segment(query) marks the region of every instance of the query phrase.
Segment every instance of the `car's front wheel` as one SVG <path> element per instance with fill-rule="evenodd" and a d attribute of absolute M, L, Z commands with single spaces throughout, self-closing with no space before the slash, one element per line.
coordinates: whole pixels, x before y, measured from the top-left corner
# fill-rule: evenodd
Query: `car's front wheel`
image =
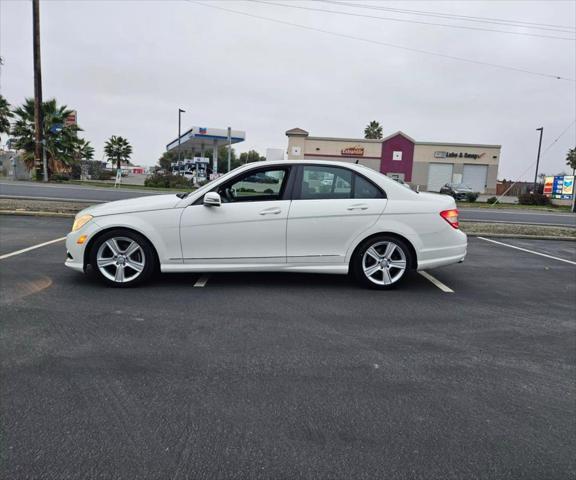
<path fill-rule="evenodd" d="M 395 237 L 385 235 L 381 235 L 367 240 L 358 248 L 352 260 L 352 272 L 357 280 L 364 285 L 371 288 L 380 289 L 386 289 L 394 287 L 403 280 L 413 261 L 411 251 L 408 247 L 405 242 Z"/>
<path fill-rule="evenodd" d="M 90 262 L 97 277 L 106 284 L 116 287 L 129 287 L 143 282 L 149 279 L 155 268 L 155 253 L 148 240 L 141 235 L 130 230 L 116 229 L 105 233 L 96 239 L 90 253 Z"/>

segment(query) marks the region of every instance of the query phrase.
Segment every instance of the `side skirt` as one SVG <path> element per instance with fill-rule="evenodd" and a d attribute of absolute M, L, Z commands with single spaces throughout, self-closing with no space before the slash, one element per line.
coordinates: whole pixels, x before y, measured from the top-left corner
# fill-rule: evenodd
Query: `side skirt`
<path fill-rule="evenodd" d="M 259 264 L 210 264 L 163 264 L 159 267 L 163 273 L 188 272 L 196 272 L 200 273 L 217 272 L 290 272 L 313 273 L 336 274 L 348 274 L 348 264 L 342 264 L 335 265 L 325 264 L 285 264 L 287 263 L 277 264 L 265 263 Z"/>

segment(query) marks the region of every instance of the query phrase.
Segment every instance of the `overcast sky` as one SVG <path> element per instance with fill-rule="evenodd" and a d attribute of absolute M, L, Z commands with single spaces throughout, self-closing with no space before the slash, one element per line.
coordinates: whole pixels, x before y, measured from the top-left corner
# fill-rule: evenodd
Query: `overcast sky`
<path fill-rule="evenodd" d="M 113 134 L 127 137 L 134 147 L 133 162 L 146 165 L 154 164 L 169 142 L 177 136 L 177 108 L 184 108 L 183 129 L 193 125 L 246 130 L 247 142 L 236 146 L 240 152 L 254 147 L 263 154 L 268 147 L 287 148 L 286 129 L 300 127 L 317 136 L 363 137 L 363 128 L 369 120 L 380 120 L 385 135 L 401 130 L 418 141 L 460 142 L 502 144 L 499 178 L 517 178 L 535 161 L 539 126 L 545 126 L 543 146 L 548 147 L 576 118 L 576 83 L 568 81 L 444 58 L 336 36 L 199 5 L 191 1 L 73 1 L 51 0 L 41 2 L 42 65 L 44 99 L 52 97 L 78 111 L 79 123 L 101 159 L 104 141 Z M 364 18 L 237 0 L 202 0 L 207 4 L 376 41 L 542 73 L 576 79 L 576 41 Z M 571 38 L 576 34 L 547 30 L 527 30 L 514 27 L 361 8 L 357 5 L 372 5 L 574 27 L 576 20 L 576 1 L 409 1 L 399 2 L 359 0 L 355 8 L 314 1 L 269 0 L 276 3 L 414 21 L 440 23 Z M 3 59 L 0 92 L 15 106 L 33 95 L 32 46 L 32 9 L 30 0 L 0 0 L 0 55 Z M 545 153 L 540 171 L 552 174 L 565 170 L 565 154 L 576 142 L 575 124 Z M 533 168 L 523 178 L 532 178 Z"/>

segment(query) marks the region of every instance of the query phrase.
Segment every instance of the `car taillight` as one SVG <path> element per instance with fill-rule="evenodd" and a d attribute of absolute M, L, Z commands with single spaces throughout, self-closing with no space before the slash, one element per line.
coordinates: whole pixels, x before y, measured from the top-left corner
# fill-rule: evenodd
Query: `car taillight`
<path fill-rule="evenodd" d="M 453 228 L 458 229 L 459 227 L 458 214 L 458 210 L 456 209 L 452 209 L 448 210 L 445 210 L 440 212 L 440 214 Z"/>

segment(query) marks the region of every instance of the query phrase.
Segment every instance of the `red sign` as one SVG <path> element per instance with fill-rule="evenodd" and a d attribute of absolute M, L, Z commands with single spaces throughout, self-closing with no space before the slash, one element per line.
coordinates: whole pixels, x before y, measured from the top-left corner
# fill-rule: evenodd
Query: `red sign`
<path fill-rule="evenodd" d="M 550 177 L 545 177 L 545 181 L 543 193 L 548 196 L 549 196 L 553 193 L 554 177 L 552 176 L 548 176 Z"/>
<path fill-rule="evenodd" d="M 64 124 L 65 122 L 65 126 L 77 125 L 77 113 L 76 111 L 72 111 L 65 119 Z"/>
<path fill-rule="evenodd" d="M 342 155 L 353 156 L 363 156 L 364 154 L 364 148 L 358 145 L 357 146 L 349 147 L 342 149 L 341 152 Z"/>

